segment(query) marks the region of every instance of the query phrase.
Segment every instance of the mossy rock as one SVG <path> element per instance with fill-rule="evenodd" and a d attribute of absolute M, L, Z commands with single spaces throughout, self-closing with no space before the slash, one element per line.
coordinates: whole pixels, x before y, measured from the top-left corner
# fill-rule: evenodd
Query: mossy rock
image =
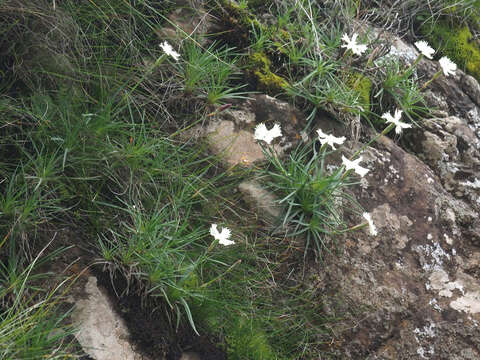
<path fill-rule="evenodd" d="M 473 76 L 480 81 L 480 48 L 479 44 L 473 37 L 468 25 L 454 26 L 444 19 L 422 29 L 422 31 L 434 48 L 439 49 L 460 67 L 465 69 L 467 73 Z"/>
<path fill-rule="evenodd" d="M 277 94 L 284 91 L 289 85 L 288 81 L 281 77 L 275 74 L 271 70 L 271 62 L 269 58 L 263 53 L 259 52 L 254 52 L 249 58 L 248 71 L 252 74 L 256 81 L 256 85 L 257 89 L 261 91 L 265 91 L 271 94 Z"/>
<path fill-rule="evenodd" d="M 359 94 L 359 101 L 365 112 L 366 111 L 370 111 L 371 105 L 370 101 L 370 97 L 372 89 L 372 82 L 369 78 L 358 72 L 348 74 L 346 82 L 347 86 Z"/>

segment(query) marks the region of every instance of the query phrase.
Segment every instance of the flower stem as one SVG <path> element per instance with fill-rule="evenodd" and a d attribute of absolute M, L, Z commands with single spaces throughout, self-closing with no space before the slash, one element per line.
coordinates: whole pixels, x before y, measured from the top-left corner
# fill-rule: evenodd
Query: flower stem
<path fill-rule="evenodd" d="M 380 133 L 379 133 L 367 143 L 365 144 L 351 156 L 349 160 L 353 160 L 371 144 L 375 141 L 382 136 L 387 134 L 389 132 L 394 128 L 395 124 L 391 123 Z M 345 172 L 342 176 L 341 181 L 349 174 L 352 169 L 350 169 Z"/>
<path fill-rule="evenodd" d="M 434 74 L 434 76 L 421 87 L 420 90 L 423 90 L 424 89 L 434 81 L 442 72 L 442 70 L 439 70 L 438 72 Z"/>

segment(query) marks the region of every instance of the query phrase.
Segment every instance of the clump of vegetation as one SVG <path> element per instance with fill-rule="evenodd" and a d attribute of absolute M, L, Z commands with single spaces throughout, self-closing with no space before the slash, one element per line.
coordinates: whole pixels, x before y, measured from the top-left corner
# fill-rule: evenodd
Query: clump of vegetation
<path fill-rule="evenodd" d="M 447 21 L 433 22 L 431 26 L 425 27 L 423 31 L 434 47 L 438 49 L 444 54 L 454 61 L 457 65 L 465 69 L 470 74 L 480 80 L 480 46 L 474 39 L 474 37 L 467 25 L 459 26 L 455 26 Z"/>
<path fill-rule="evenodd" d="M 64 286 L 40 292 L 44 275 L 37 265 L 55 261 L 60 246 L 52 245 L 45 257 L 36 257 L 51 234 L 66 228 L 79 236 L 71 239 L 115 277 L 124 277 L 129 287 L 167 313 L 173 338 L 180 323 L 189 324 L 195 332 L 215 335 L 231 359 L 293 359 L 318 357 L 331 335 L 328 324 L 336 320 L 324 314 L 322 290 L 286 273 L 282 266 L 304 267 L 312 248 L 319 257 L 329 253 L 339 234 L 368 225 L 364 222 L 350 229 L 344 222 L 343 207 L 355 204 L 347 188 L 353 184 L 346 166 L 360 170 L 353 157 L 335 170 L 326 168 L 331 152 L 315 141 L 292 151 L 283 160 L 266 148 L 267 163 L 260 174 L 286 208 L 277 231 L 272 231 L 241 207 L 240 196 L 232 191 L 247 173 L 236 168 L 227 172 L 202 144 L 186 137 L 187 128 L 210 121 L 220 109 L 248 96 L 247 88 L 284 96 L 310 115 L 304 132 L 310 132 L 320 110 L 345 123 L 358 118 L 379 119 L 378 127 L 390 119 L 379 116 L 384 110 L 399 107 L 413 120 L 423 115 L 422 91 L 413 76 L 414 69 L 394 60 L 377 69 L 376 58 L 367 35 L 355 36 L 352 18 L 368 14 L 366 1 L 326 2 L 320 6 L 312 1 L 218 1 L 206 3 L 219 31 L 211 37 L 184 33 L 179 42 L 157 36 L 177 4 L 147 0 L 137 4 L 113 0 L 89 2 L 7 0 L 0 4 L 2 65 L 0 108 L 0 156 L 0 325 L 2 358 L 67 358 L 77 355 L 72 339 L 73 329 L 65 325 L 69 312 L 60 313 Z M 442 21 L 431 32 L 450 55 L 474 75 L 479 72 L 478 46 L 471 42 L 473 28 L 461 27 L 456 35 Z M 223 246 L 208 233 L 212 222 L 231 227 L 236 245 Z M 252 9 L 272 14 L 266 24 Z M 406 13 L 400 13 L 400 21 L 411 23 Z M 408 0 L 402 9 L 410 9 L 415 2 Z M 394 129 L 392 123 L 381 134 Z M 469 8 L 461 5 L 456 14 Z M 303 235 L 306 243 L 297 242 Z"/>
<path fill-rule="evenodd" d="M 354 73 L 347 77 L 347 82 L 351 88 L 357 92 L 359 97 L 360 103 L 365 112 L 369 112 L 371 106 L 370 102 L 370 98 L 372 90 L 372 86 L 373 86 L 372 82 L 369 78 L 365 76 L 360 73 Z"/>
<path fill-rule="evenodd" d="M 255 52 L 250 57 L 250 62 L 249 69 L 256 79 L 257 83 L 257 88 L 260 90 L 266 91 L 269 93 L 276 94 L 284 91 L 289 85 L 287 81 L 281 77 L 273 73 L 271 69 L 271 62 L 265 54 L 260 52 Z"/>

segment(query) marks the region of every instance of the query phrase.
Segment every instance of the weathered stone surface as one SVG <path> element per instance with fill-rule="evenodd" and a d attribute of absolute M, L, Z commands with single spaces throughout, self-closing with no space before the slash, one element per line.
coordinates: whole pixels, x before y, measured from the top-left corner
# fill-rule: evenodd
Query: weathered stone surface
<path fill-rule="evenodd" d="M 256 212 L 260 217 L 267 221 L 272 222 L 280 216 L 281 212 L 281 208 L 276 202 L 276 198 L 273 194 L 262 187 L 258 182 L 254 181 L 245 181 L 240 183 L 238 187 L 244 198 Z"/>
<path fill-rule="evenodd" d="M 342 309 L 347 320 L 335 329 L 343 339 L 340 358 L 359 359 L 450 359 L 452 354 L 457 354 L 458 359 L 480 358 L 480 331 L 476 325 L 480 319 L 480 278 L 471 269 L 479 265 L 478 246 L 467 240 L 467 234 L 478 230 L 472 221 L 477 214 L 469 204 L 454 197 L 442 187 L 439 177 L 426 165 L 414 156 L 407 153 L 386 137 L 379 139 L 375 149 L 367 149 L 366 164 L 371 170 L 362 189 L 358 190 L 357 198 L 367 211 L 371 212 L 379 234 L 373 238 L 365 232 L 358 232 L 347 236 L 344 254 L 318 269 L 317 278 L 323 274 L 325 292 L 335 288 L 351 307 Z M 333 312 L 338 311 L 338 306 L 333 303 L 326 307 Z"/>
<path fill-rule="evenodd" d="M 210 124 L 207 130 L 207 140 L 210 146 L 211 151 L 216 154 L 220 154 L 227 164 L 231 166 L 239 164 L 247 166 L 251 166 L 255 162 L 259 160 L 263 160 L 264 156 L 261 147 L 254 138 L 253 133 L 243 130 L 236 130 L 234 122 L 225 120 L 221 120 L 221 121 Z"/>
<path fill-rule="evenodd" d="M 195 38 L 199 41 L 203 43 L 202 36 L 206 34 L 211 25 L 211 18 L 204 9 L 202 3 L 197 3 L 194 7 L 191 1 L 183 0 L 175 0 L 176 5 L 176 9 L 167 16 L 168 22 L 161 28 L 156 30 L 156 33 L 161 40 L 167 40 L 173 42 L 177 42 L 183 40 L 187 37 Z"/>
<path fill-rule="evenodd" d="M 78 329 L 75 336 L 85 352 L 91 357 L 96 360 L 110 360 L 114 359 L 125 360 L 146 360 L 146 358 L 135 351 L 133 345 L 128 342 L 129 336 L 126 326 L 120 316 L 116 314 L 107 296 L 102 289 L 97 286 L 97 280 L 94 276 L 89 276 L 84 289 L 85 297 L 73 299 L 75 306 L 72 316 L 72 320 L 74 324 Z"/>
<path fill-rule="evenodd" d="M 271 145 L 279 156 L 302 139 L 300 132 L 304 127 L 306 122 L 304 115 L 287 103 L 266 95 L 255 95 L 252 99 L 239 103 L 235 107 L 219 113 L 212 118 L 207 125 L 199 125 L 183 133 L 184 138 L 199 137 L 206 138 L 212 152 L 216 154 L 220 154 L 226 166 L 242 165 L 251 166 L 256 162 L 265 160 L 260 144 L 254 138 L 254 130 L 257 124 L 266 123 L 269 129 L 277 122 L 282 128 L 282 137 L 273 141 Z"/>
<path fill-rule="evenodd" d="M 473 207 L 478 208 L 480 194 L 476 186 L 476 180 L 480 178 L 478 171 L 480 167 L 480 139 L 465 119 L 455 116 L 450 116 L 443 118 L 436 118 L 425 120 L 422 124 L 422 128 L 417 128 L 406 134 L 405 139 L 408 146 L 412 150 L 431 167 L 440 178 L 444 188 L 459 198 L 470 197 Z"/>
<path fill-rule="evenodd" d="M 185 352 L 181 354 L 180 360 L 201 360 L 201 358 L 197 353 L 193 352 Z"/>

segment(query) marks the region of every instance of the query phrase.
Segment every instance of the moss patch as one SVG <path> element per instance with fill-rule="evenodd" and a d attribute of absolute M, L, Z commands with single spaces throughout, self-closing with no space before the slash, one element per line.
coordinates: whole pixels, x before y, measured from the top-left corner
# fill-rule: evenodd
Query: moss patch
<path fill-rule="evenodd" d="M 431 25 L 427 28 L 423 28 L 422 31 L 427 37 L 433 47 L 439 49 L 460 67 L 465 69 L 471 75 L 480 81 L 480 46 L 473 38 L 473 36 L 468 26 L 453 26 L 445 20 L 443 20 Z"/>
<path fill-rule="evenodd" d="M 359 101 L 364 110 L 368 112 L 371 106 L 370 101 L 370 96 L 372 88 L 372 81 L 367 77 L 360 73 L 352 73 L 347 76 L 347 80 L 346 82 L 347 86 L 359 94 Z"/>
<path fill-rule="evenodd" d="M 206 328 L 208 332 L 217 333 L 221 332 L 226 344 L 226 351 L 228 355 L 228 359 L 237 360 L 278 360 L 283 358 L 272 348 L 268 341 L 266 333 L 262 328 L 259 322 L 249 318 L 244 314 L 236 314 L 228 312 L 218 307 L 218 305 L 213 303 L 204 303 L 199 306 L 197 305 L 194 310 L 196 319 L 201 319 L 201 321 Z"/>
<path fill-rule="evenodd" d="M 249 58 L 249 62 L 248 69 L 251 75 L 255 78 L 257 87 L 258 90 L 265 91 L 271 94 L 277 94 L 284 91 L 289 85 L 287 81 L 283 78 L 275 74 L 271 70 L 271 61 L 265 54 L 260 52 L 255 52 Z"/>

